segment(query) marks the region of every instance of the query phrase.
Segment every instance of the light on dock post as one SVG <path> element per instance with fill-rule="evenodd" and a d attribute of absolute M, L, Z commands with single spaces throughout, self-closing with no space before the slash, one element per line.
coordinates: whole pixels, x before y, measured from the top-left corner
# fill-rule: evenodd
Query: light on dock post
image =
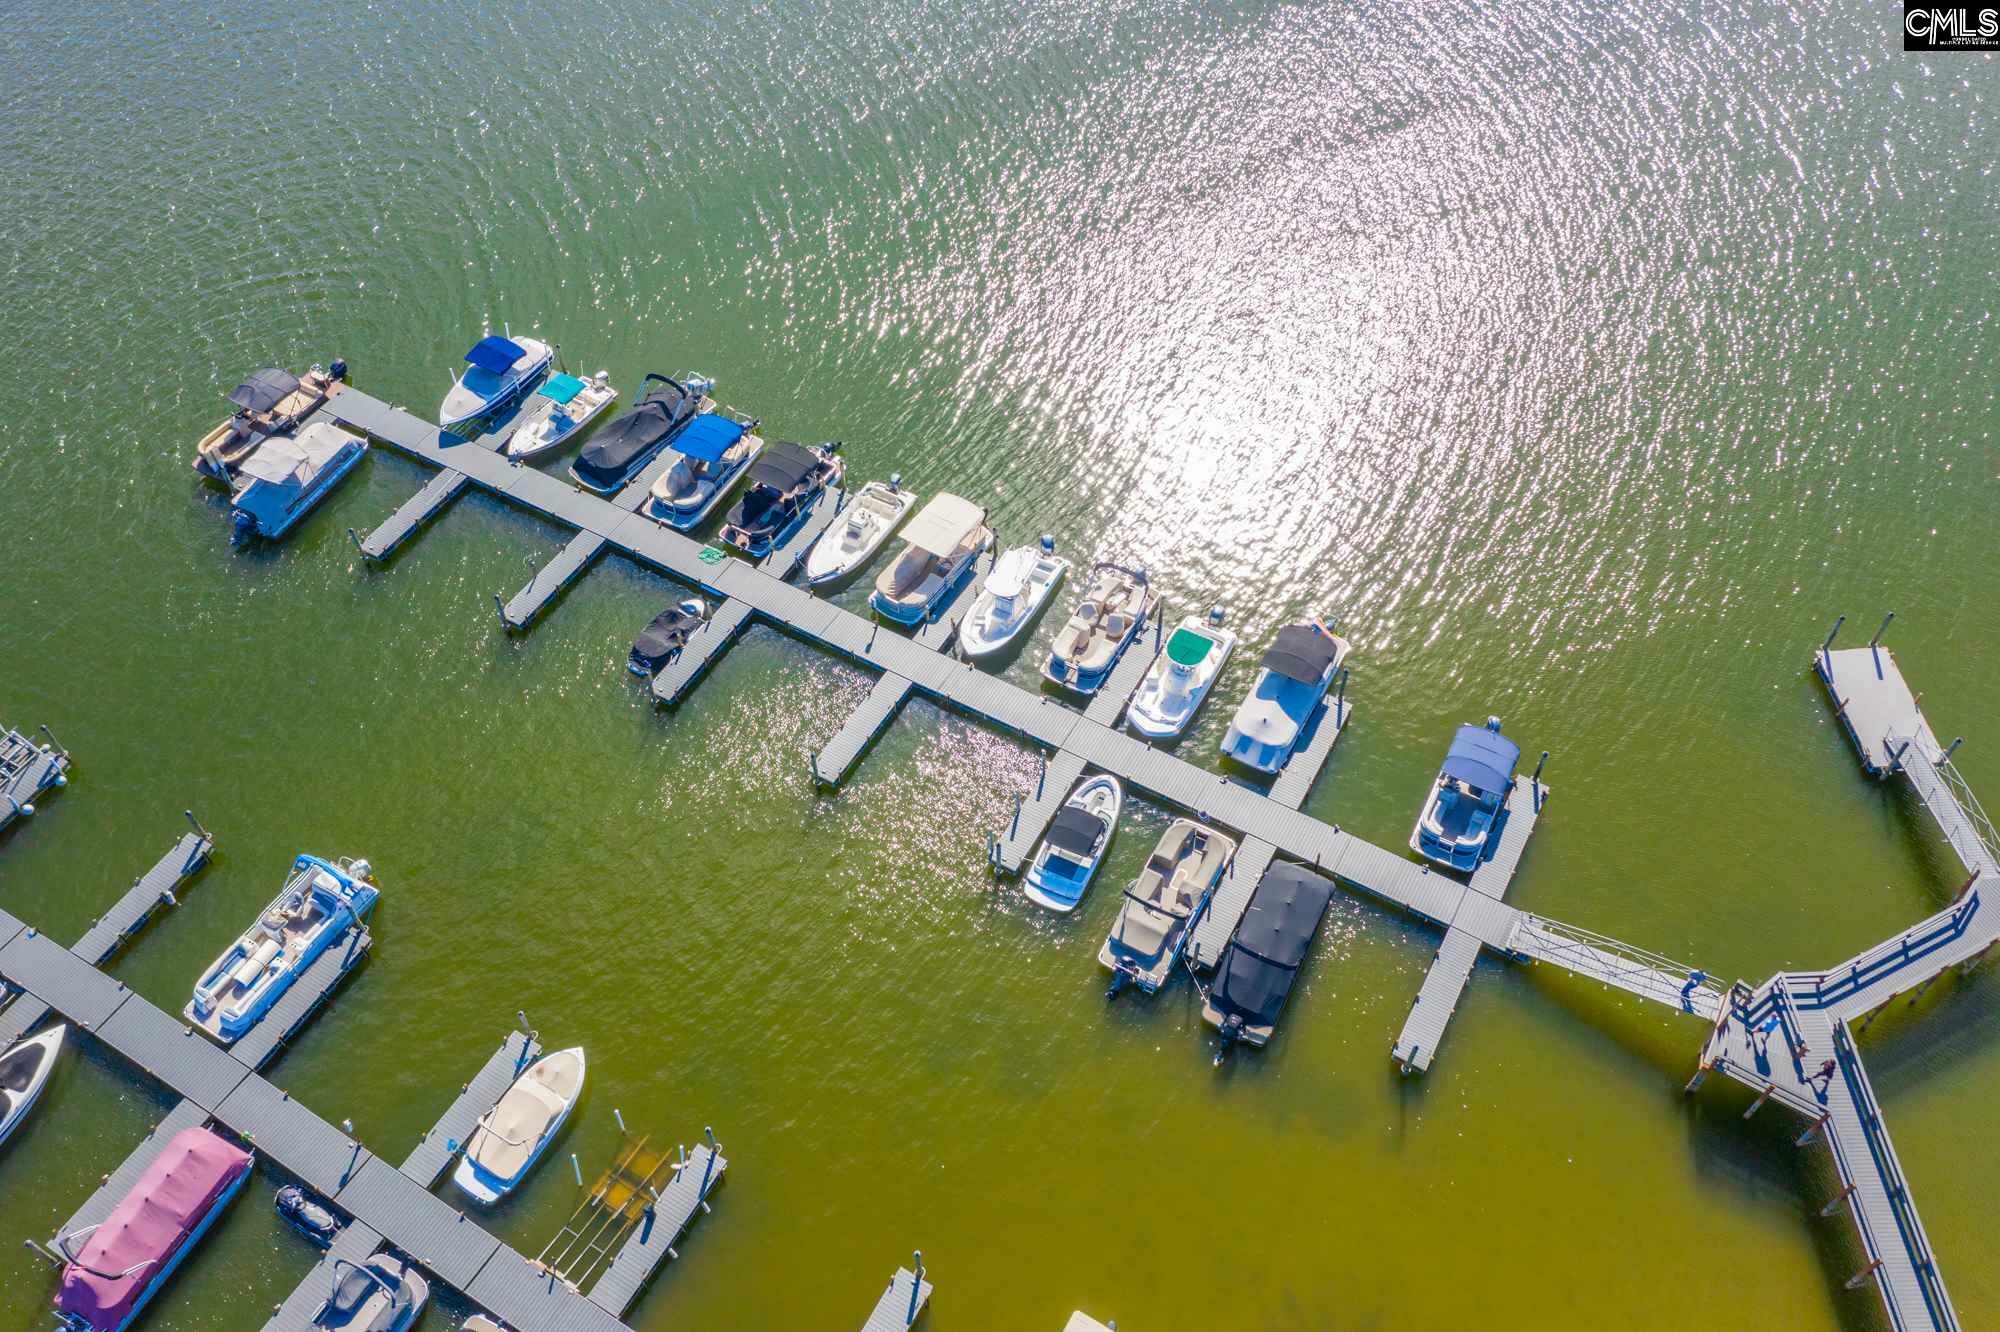
<path fill-rule="evenodd" d="M 906 1327 L 913 1324 L 917 1315 L 924 1272 L 921 1250 L 914 1251 L 914 1271 L 909 1304 L 905 1318 Z"/>
<path fill-rule="evenodd" d="M 613 1111 L 614 1117 L 622 1133 L 630 1132 L 628 1131 L 622 1117 L 622 1113 L 619 1108 L 614 1107 Z"/>

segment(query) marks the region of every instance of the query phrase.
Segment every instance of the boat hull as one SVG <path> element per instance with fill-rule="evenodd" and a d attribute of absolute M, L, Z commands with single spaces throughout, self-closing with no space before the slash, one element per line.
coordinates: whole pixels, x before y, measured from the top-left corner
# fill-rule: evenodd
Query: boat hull
<path fill-rule="evenodd" d="M 274 522 L 267 522 L 263 516 L 233 504 L 232 509 L 239 542 L 251 537 L 274 541 L 282 538 L 323 501 L 339 482 L 361 462 L 369 446 L 364 439 L 342 451 L 341 456 L 314 477 L 312 484 L 303 493 L 299 501 Z"/>
<path fill-rule="evenodd" d="M 999 654 L 1015 644 L 1039 619 L 1068 573 L 1070 562 L 1062 557 L 1046 556 L 1045 560 L 1054 567 L 1053 576 L 1043 580 L 1032 580 L 1023 588 L 1024 605 L 1020 614 L 998 628 L 980 614 L 988 604 L 983 594 L 961 625 L 957 641 L 960 653 L 965 659 L 974 661 Z"/>
<path fill-rule="evenodd" d="M 66 1039 L 67 1025 L 60 1025 L 18 1042 L 4 1053 L 10 1057 L 34 1047 L 42 1050 L 41 1058 L 25 1087 L 18 1093 L 0 1093 L 0 1098 L 7 1106 L 4 1117 L 0 1119 L 0 1144 L 4 1144 L 24 1120 L 41 1096 Z"/>

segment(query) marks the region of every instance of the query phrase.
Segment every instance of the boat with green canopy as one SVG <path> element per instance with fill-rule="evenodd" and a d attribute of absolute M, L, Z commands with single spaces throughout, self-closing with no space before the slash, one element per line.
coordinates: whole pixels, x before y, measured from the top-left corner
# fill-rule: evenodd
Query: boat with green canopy
<path fill-rule="evenodd" d="M 1184 732 L 1226 663 L 1237 642 L 1236 634 L 1221 627 L 1224 612 L 1217 606 L 1205 617 L 1186 617 L 1168 638 L 1164 652 L 1155 660 L 1132 697 L 1126 716 L 1126 724 L 1131 730 L 1150 739 L 1170 739 Z"/>
<path fill-rule="evenodd" d="M 619 396 L 606 371 L 600 370 L 586 380 L 563 372 L 551 376 L 530 399 L 529 410 L 533 417 L 509 436 L 502 450 L 508 458 L 523 461 L 537 457 L 572 440 Z"/>

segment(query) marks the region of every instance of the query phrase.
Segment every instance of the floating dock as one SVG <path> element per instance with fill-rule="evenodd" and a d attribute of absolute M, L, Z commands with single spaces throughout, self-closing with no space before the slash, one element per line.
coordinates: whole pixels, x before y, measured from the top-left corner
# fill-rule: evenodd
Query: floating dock
<path fill-rule="evenodd" d="M 1349 671 L 1343 665 L 1331 692 L 1333 697 L 1323 699 L 1308 722 L 1305 742 L 1280 772 L 1272 784 L 1269 792 L 1271 800 L 1295 810 L 1301 807 L 1330 757 L 1334 746 L 1351 717 L 1352 707 L 1345 702 L 1344 693 Z"/>
<path fill-rule="evenodd" d="M 316 959 L 255 1025 L 227 1048 L 230 1055 L 252 1070 L 262 1069 L 297 1032 L 364 956 L 372 945 L 372 937 L 364 926 L 355 925 Z"/>
<path fill-rule="evenodd" d="M 463 1086 L 457 1098 L 398 1169 L 427 1188 L 434 1187 L 482 1117 L 489 1113 L 526 1067 L 538 1057 L 542 1049 L 534 1039 L 520 1032 L 510 1032 L 471 1081 Z"/>
<path fill-rule="evenodd" d="M 698 1211 L 708 1211 L 707 1199 L 729 1164 L 713 1143 L 702 1143 L 686 1155 L 684 1164 L 676 1171 L 588 1293 L 590 1302 L 615 1318 L 623 1316 L 662 1262 L 677 1255 L 674 1247 Z"/>
<path fill-rule="evenodd" d="M 66 785 L 70 756 L 49 736 L 47 743 L 39 744 L 13 729 L 0 729 L 0 829 L 4 829 L 17 818 L 33 815 L 35 798 L 47 789 Z"/>
<path fill-rule="evenodd" d="M 898 1268 L 859 1332 L 900 1332 L 914 1325 L 926 1307 L 933 1288 L 926 1278 L 919 1253 L 916 1260 L 916 1270 Z"/>
<path fill-rule="evenodd" d="M 264 1324 L 264 1332 L 311 1332 L 313 1316 L 330 1295 L 340 1267 L 343 1263 L 362 1264 L 382 1247 L 382 1236 L 361 1222 L 349 1220 L 320 1260 Z"/>

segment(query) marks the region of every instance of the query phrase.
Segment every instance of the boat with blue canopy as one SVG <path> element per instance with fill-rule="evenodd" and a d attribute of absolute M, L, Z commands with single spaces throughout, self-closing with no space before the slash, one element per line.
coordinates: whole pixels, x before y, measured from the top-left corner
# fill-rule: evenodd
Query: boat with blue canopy
<path fill-rule="evenodd" d="M 530 337 L 519 338 L 488 334 L 466 352 L 467 369 L 454 378 L 453 386 L 441 402 L 439 423 L 442 430 L 463 435 L 475 434 L 478 428 L 521 402 L 552 366 L 554 353 L 551 345 Z"/>
<path fill-rule="evenodd" d="M 1277 773 L 1300 745 L 1308 724 L 1331 685 L 1348 649 L 1348 643 L 1318 621 L 1284 626 L 1263 658 L 1253 688 L 1237 709 L 1222 743 L 1222 753 L 1235 761 L 1262 773 Z"/>
<path fill-rule="evenodd" d="M 246 931 L 204 972 L 183 1012 L 190 1022 L 227 1046 L 248 1032 L 319 957 L 366 918 L 379 895 L 366 860 L 332 862 L 309 854 L 297 855 L 283 889 Z"/>
<path fill-rule="evenodd" d="M 1490 716 L 1484 726 L 1460 725 L 1409 842 L 1412 849 L 1432 861 L 1468 873 L 1497 850 L 1505 802 L 1512 786 L 1521 746 L 1502 734 L 1499 718 Z"/>
<path fill-rule="evenodd" d="M 754 431 L 757 422 L 740 420 L 721 411 L 704 412 L 671 439 L 670 447 L 678 456 L 673 465 L 651 485 L 646 511 L 651 518 L 677 530 L 690 530 L 709 516 L 762 451 L 765 443 Z"/>
<path fill-rule="evenodd" d="M 532 417 L 509 435 L 502 450 L 506 457 L 526 461 L 568 443 L 617 398 L 617 390 L 610 383 L 607 371 L 601 370 L 587 380 L 565 373 L 554 374 L 536 391 L 529 406 Z"/>

